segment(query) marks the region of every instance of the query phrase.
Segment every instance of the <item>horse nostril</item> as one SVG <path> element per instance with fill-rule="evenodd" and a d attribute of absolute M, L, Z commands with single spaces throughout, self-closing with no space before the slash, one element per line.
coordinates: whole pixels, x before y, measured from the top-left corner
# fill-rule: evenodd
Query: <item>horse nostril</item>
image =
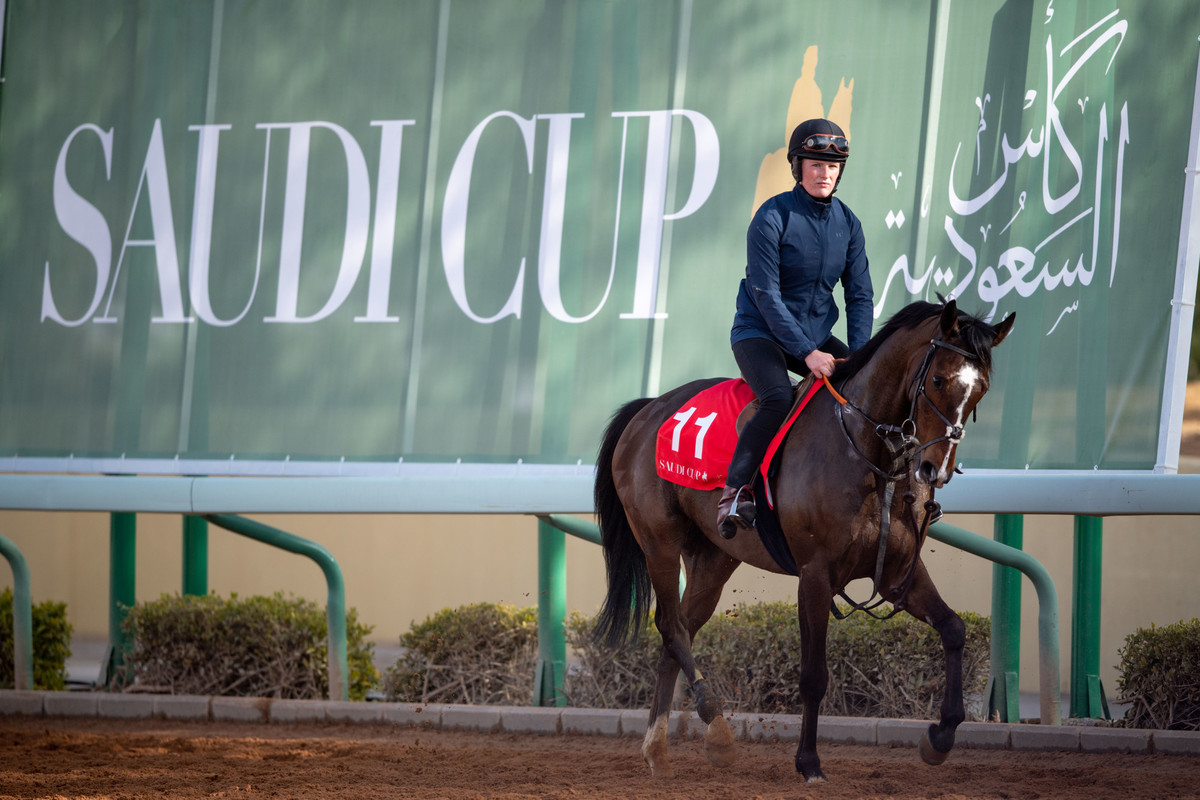
<path fill-rule="evenodd" d="M 936 466 L 931 462 L 926 460 L 921 463 L 918 472 L 919 476 L 923 482 L 932 484 L 936 481 L 938 473 Z"/>

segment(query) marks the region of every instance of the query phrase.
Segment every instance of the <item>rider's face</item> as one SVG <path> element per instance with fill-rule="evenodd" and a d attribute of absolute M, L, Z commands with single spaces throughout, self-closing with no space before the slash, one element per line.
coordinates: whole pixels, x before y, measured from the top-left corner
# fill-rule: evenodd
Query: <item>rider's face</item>
<path fill-rule="evenodd" d="M 828 197 L 832 194 L 842 167 L 842 163 L 803 158 L 799 169 L 801 186 L 813 197 L 822 199 Z"/>

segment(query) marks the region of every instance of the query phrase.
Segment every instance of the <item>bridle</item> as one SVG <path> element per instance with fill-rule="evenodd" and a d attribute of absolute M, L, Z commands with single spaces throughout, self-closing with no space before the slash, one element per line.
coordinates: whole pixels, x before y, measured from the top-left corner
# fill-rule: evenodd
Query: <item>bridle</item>
<path fill-rule="evenodd" d="M 978 356 L 941 339 L 940 334 L 937 339 L 932 339 L 914 383 L 918 388 L 914 395 L 908 418 L 905 423 L 912 423 L 915 438 L 915 419 L 918 402 L 923 398 L 929 407 L 945 425 L 950 433 L 919 445 L 912 455 L 912 459 L 930 447 L 945 441 L 949 441 L 956 445 L 960 442 L 964 434 L 963 427 L 952 422 L 927 394 L 925 384 L 934 354 L 938 348 L 946 349 L 956 353 L 969 360 L 979 360 Z"/>
<path fill-rule="evenodd" d="M 843 432 L 851 446 L 878 478 L 896 480 L 903 477 L 916 457 L 930 447 L 946 441 L 958 444 L 964 436 L 964 428 L 952 422 L 927 394 L 926 382 L 933 358 L 939 348 L 949 350 L 971 360 L 980 360 L 977 355 L 944 340 L 938 335 L 930 344 L 910 386 L 915 387 L 906 419 L 898 425 L 877 422 L 858 405 L 837 393 L 826 379 L 826 384 L 838 402 L 834 410 Z M 885 445 L 892 459 L 889 470 L 881 469 L 862 450 L 847 427 L 845 417 L 847 411 L 857 414 L 867 422 Z M 922 399 L 944 424 L 949 432 L 945 435 L 923 443 L 916 437 L 916 416 L 919 403 Z"/>
<path fill-rule="evenodd" d="M 939 336 L 932 339 L 914 379 L 910 385 L 912 398 L 908 415 L 899 426 L 875 421 L 862 408 L 838 394 L 824 377 L 825 384 L 837 400 L 834 413 L 849 444 L 875 475 L 881 504 L 881 528 L 871 597 L 862 602 L 853 601 L 843 590 L 837 595 L 850 605 L 851 611 L 843 614 L 834 602 L 831 610 L 836 618 L 842 619 L 858 609 L 877 619 L 887 619 L 903 610 L 905 597 L 911 585 L 929 525 L 940 520 L 943 514 L 931 485 L 929 498 L 924 504 L 924 515 L 919 525 L 914 507 L 915 496 L 910 490 L 903 495 L 913 529 L 917 535 L 917 546 L 903 580 L 885 594 L 881 589 L 891 518 L 891 508 L 896 483 L 910 474 L 913 462 L 928 448 L 947 441 L 957 445 L 963 437 L 963 427 L 952 422 L 927 394 L 926 381 L 937 349 L 950 350 L 970 360 L 979 361 L 979 356 L 946 341 Z M 877 465 L 861 449 L 848 428 L 845 417 L 848 411 L 862 417 L 871 427 L 883 443 L 892 461 L 886 469 Z M 917 438 L 915 418 L 921 398 L 947 427 L 947 434 L 924 443 Z M 877 615 L 874 610 L 885 602 L 888 596 L 895 596 L 891 612 Z"/>

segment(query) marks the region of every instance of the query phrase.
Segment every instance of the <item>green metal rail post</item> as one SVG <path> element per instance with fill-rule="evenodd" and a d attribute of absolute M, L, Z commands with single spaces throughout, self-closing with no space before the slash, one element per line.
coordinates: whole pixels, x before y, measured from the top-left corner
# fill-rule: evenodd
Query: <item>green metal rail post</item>
<path fill-rule="evenodd" d="M 0 552 L 9 562 L 13 575 L 13 621 L 14 643 L 14 689 L 19 690 L 34 690 L 31 578 L 26 559 L 13 542 L 0 534 Z"/>
<path fill-rule="evenodd" d="M 109 627 L 109 644 L 99 681 L 103 685 L 107 685 L 117 678 L 117 668 L 123 665 L 127 644 L 122 625 L 129 610 L 136 602 L 136 514 L 128 512 L 115 512 L 110 514 L 110 551 L 109 556 L 110 578 Z"/>
<path fill-rule="evenodd" d="M 208 514 L 203 517 L 209 522 L 230 531 L 265 543 L 278 548 L 310 558 L 320 566 L 327 582 L 327 614 L 329 665 L 329 697 L 334 700 L 348 700 L 348 667 L 344 580 L 336 560 L 328 550 L 319 544 L 240 516 L 229 514 Z"/>
<path fill-rule="evenodd" d="M 1103 687 L 1099 676 L 1102 579 L 1102 553 L 1103 521 L 1101 517 L 1076 516 L 1074 523 L 1073 589 L 1070 684 L 1070 717 L 1108 719 L 1110 715 Z"/>
<path fill-rule="evenodd" d="M 533 697 L 533 704 L 541 706 L 566 706 L 566 699 L 562 692 L 566 666 L 566 645 L 564 628 L 566 583 L 565 576 L 565 533 L 555 525 L 539 517 L 538 526 L 538 656 Z"/>
<path fill-rule="evenodd" d="M 989 681 L 986 693 L 988 700 L 988 718 L 997 716 L 1001 722 L 1019 722 L 1019 685 L 1022 575 L 1017 569 L 993 562 L 993 575 L 991 613 L 991 661 Z M 994 517 L 994 541 L 1021 551 L 1023 545 L 1023 516 L 1003 514 Z"/>
<path fill-rule="evenodd" d="M 539 655 L 535 678 L 533 704 L 565 706 L 566 699 L 562 692 L 563 679 L 565 675 L 566 649 L 564 628 L 566 584 L 565 575 L 565 533 L 595 544 L 602 544 L 598 527 L 593 523 L 565 515 L 538 515 L 539 559 L 539 619 L 538 638 Z"/>
<path fill-rule="evenodd" d="M 1059 691 L 1059 665 L 1057 592 L 1048 571 L 1036 559 L 1024 552 L 943 522 L 930 525 L 928 537 L 1004 565 L 1014 567 L 1024 573 L 1034 585 L 1039 601 L 1038 633 L 1039 645 L 1039 673 L 1041 725 L 1058 725 L 1061 721 L 1061 713 Z"/>
<path fill-rule="evenodd" d="M 183 555 L 182 560 L 182 595 L 205 596 L 208 592 L 208 523 L 201 517 L 186 514 L 183 518 L 182 529 Z"/>

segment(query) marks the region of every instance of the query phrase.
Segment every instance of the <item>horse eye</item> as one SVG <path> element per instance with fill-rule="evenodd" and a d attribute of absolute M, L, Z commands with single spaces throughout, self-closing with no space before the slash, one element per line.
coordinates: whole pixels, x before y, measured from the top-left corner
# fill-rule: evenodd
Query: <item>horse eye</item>
<path fill-rule="evenodd" d="M 939 376 L 933 376 L 931 381 L 935 389 L 940 390 L 944 389 L 946 382 L 944 378 Z"/>

